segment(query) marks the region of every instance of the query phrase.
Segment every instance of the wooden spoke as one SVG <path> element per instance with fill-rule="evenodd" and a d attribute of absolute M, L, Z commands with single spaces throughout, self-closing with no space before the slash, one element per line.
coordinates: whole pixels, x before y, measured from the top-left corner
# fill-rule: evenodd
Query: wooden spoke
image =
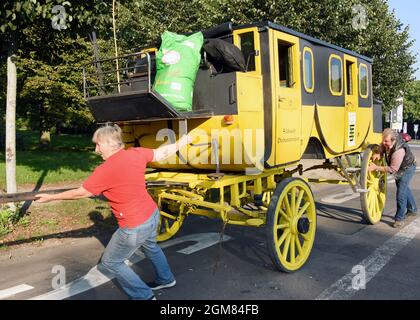
<path fill-rule="evenodd" d="M 295 262 L 296 255 L 295 250 L 295 235 L 293 235 L 291 236 L 290 245 L 290 261 L 293 265 Z"/>
<path fill-rule="evenodd" d="M 287 256 L 289 252 L 291 236 L 291 234 L 289 233 L 286 238 L 285 244 L 283 248 L 283 256 L 284 260 L 288 261 L 287 260 Z"/>
<path fill-rule="evenodd" d="M 278 246 L 280 247 L 286 238 L 289 234 L 290 233 L 290 229 L 286 229 L 282 234 L 280 238 L 278 240 Z"/>
<path fill-rule="evenodd" d="M 299 237 L 298 234 L 295 238 L 296 245 L 298 252 L 299 256 L 302 255 L 303 252 Z"/>
<path fill-rule="evenodd" d="M 299 219 L 307 209 L 310 205 L 310 202 L 305 202 L 305 203 L 298 213 L 297 214 L 297 218 Z"/>

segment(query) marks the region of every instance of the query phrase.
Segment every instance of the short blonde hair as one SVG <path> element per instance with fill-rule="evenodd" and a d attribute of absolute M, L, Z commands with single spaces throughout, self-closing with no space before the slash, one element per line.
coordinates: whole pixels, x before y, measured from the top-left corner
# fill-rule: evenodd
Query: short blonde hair
<path fill-rule="evenodd" d="M 394 130 L 390 128 L 386 128 L 386 130 L 385 128 L 382 134 L 382 137 L 385 138 L 389 136 L 391 137 L 391 141 L 395 141 L 397 138 L 397 134 Z"/>
<path fill-rule="evenodd" d="M 118 125 L 114 124 L 107 124 L 97 129 L 93 135 L 92 140 L 95 144 L 99 142 L 106 143 L 107 143 L 111 146 L 115 146 L 116 149 L 124 146 L 124 144 L 122 140 L 122 131 L 120 127 Z"/>

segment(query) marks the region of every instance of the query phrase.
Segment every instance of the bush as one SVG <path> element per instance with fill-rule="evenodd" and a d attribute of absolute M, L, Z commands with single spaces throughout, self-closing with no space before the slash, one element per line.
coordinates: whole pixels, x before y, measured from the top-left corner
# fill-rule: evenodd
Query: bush
<path fill-rule="evenodd" d="M 10 218 L 13 213 L 10 209 L 2 208 L 0 210 L 0 237 L 4 236 L 5 235 L 10 232 L 11 218 Z"/>
<path fill-rule="evenodd" d="M 0 238 L 9 233 L 12 229 L 13 225 L 17 223 L 21 217 L 21 213 L 23 212 L 19 209 L 21 208 L 15 208 L 17 209 L 13 210 L 6 206 L 1 206 L 0 209 Z"/>

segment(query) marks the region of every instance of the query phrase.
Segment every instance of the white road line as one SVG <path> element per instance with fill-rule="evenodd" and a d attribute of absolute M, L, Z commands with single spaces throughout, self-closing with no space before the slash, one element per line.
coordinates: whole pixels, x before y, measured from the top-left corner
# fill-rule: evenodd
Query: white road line
<path fill-rule="evenodd" d="M 20 293 L 33 289 L 35 287 L 30 286 L 26 284 L 22 284 L 14 287 L 2 290 L 0 290 L 0 300 L 3 299 L 4 299 L 17 294 Z"/>
<path fill-rule="evenodd" d="M 81 293 L 89 290 L 106 283 L 114 278 L 110 273 L 105 274 L 98 270 L 97 266 L 95 266 L 84 276 L 60 288 L 38 296 L 30 298 L 29 300 L 61 300 Z M 168 241 L 161 244 L 161 248 L 165 248 L 171 246 L 186 242 L 195 242 L 195 243 L 177 252 L 185 254 L 191 254 L 216 244 L 220 241 L 220 237 L 219 233 L 199 233 L 185 236 Z M 131 265 L 139 262 L 145 258 L 144 254 L 140 251 L 136 251 L 136 253 L 131 257 L 130 261 L 125 261 L 126 264 Z M 232 238 L 226 235 L 225 235 L 222 241 L 227 241 Z"/>
<path fill-rule="evenodd" d="M 355 265 L 364 267 L 366 278 L 366 284 L 375 277 L 378 272 L 402 249 L 418 234 L 420 233 L 420 218 L 417 218 L 387 241 L 380 247 L 375 250 L 371 255 L 357 264 Z M 358 288 L 353 288 L 352 282 L 356 275 L 355 273 L 349 272 L 330 287 L 323 291 L 315 300 L 340 300 L 349 299 L 358 292 Z"/>
<path fill-rule="evenodd" d="M 356 198 L 360 197 L 360 195 L 359 193 L 355 193 L 351 190 L 347 190 L 347 191 L 340 193 L 332 195 L 325 197 L 320 200 L 321 202 L 326 203 L 339 204 L 350 200 Z"/>

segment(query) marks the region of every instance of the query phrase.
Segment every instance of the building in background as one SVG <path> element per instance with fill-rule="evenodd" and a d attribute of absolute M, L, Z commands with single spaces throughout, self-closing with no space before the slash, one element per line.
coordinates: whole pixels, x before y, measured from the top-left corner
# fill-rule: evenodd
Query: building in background
<path fill-rule="evenodd" d="M 391 128 L 400 132 L 403 130 L 403 106 L 404 102 L 403 97 L 402 97 L 397 100 L 398 102 L 398 106 L 390 111 L 389 119 L 390 121 L 390 128 Z"/>

